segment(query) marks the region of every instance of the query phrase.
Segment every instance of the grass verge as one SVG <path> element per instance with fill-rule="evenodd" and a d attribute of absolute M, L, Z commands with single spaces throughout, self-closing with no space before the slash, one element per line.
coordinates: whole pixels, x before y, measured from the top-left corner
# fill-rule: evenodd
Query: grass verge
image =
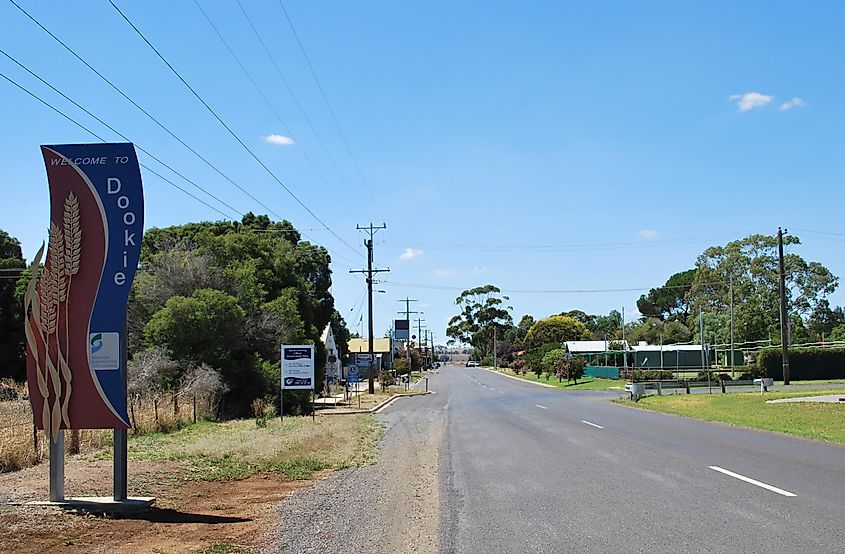
<path fill-rule="evenodd" d="M 617 400 L 616 402 L 665 413 L 669 413 L 739 426 L 791 434 L 807 438 L 837 443 L 845 443 L 845 405 L 833 403 L 790 403 L 766 404 L 767 400 L 784 398 L 836 394 L 845 394 L 845 389 L 839 389 L 780 392 L 771 392 L 764 395 L 757 393 L 745 393 L 647 396 L 635 404 L 628 400 Z"/>
<path fill-rule="evenodd" d="M 507 375 L 519 378 L 526 381 L 535 382 L 567 390 L 605 390 L 624 389 L 625 381 L 621 380 L 606 379 L 587 377 L 580 379 L 578 383 L 559 382 L 556 378 L 552 377 L 546 381 L 545 376 L 538 377 L 535 373 L 518 374 L 508 369 L 499 369 L 498 372 Z"/>
<path fill-rule="evenodd" d="M 333 470 L 369 464 L 375 460 L 376 445 L 383 432 L 383 426 L 373 417 L 364 414 L 340 418 L 319 418 L 313 422 L 310 417 L 285 417 L 284 422 L 274 419 L 261 429 L 253 420 L 238 420 L 218 423 L 212 422 L 200 422 L 171 433 L 152 433 L 131 438 L 128 449 L 130 460 L 171 461 L 187 461 L 193 478 L 214 481 L 242 479 L 257 473 L 273 472 L 285 480 L 309 479 L 317 471 L 329 469 Z M 104 451 L 97 455 L 107 460 L 112 453 Z"/>

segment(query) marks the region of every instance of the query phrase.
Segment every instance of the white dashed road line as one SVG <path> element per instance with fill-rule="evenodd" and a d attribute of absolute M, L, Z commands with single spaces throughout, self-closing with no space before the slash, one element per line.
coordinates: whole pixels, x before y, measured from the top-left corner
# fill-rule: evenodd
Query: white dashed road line
<path fill-rule="evenodd" d="M 547 409 L 547 407 L 537 404 L 534 405 L 537 407 L 543 409 Z"/>
<path fill-rule="evenodd" d="M 739 474 L 722 468 L 717 466 L 707 466 L 711 469 L 724 474 L 768 490 L 787 497 L 794 497 L 798 495 L 790 492 L 756 480 Z"/>
<path fill-rule="evenodd" d="M 585 420 L 581 420 L 581 422 L 587 425 L 600 429 L 606 429 L 602 426 Z"/>

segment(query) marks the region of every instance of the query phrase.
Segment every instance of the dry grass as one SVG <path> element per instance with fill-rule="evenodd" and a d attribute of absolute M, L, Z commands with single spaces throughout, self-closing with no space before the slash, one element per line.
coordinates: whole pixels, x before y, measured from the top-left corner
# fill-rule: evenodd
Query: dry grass
<path fill-rule="evenodd" d="M 258 427 L 253 420 L 238 420 L 219 423 L 202 422 L 169 434 L 155 433 L 134 437 L 129 444 L 130 459 L 187 461 L 196 477 L 208 480 L 240 479 L 259 472 L 272 471 L 287 479 L 308 479 L 314 471 L 350 467 L 367 463 L 373 459 L 375 444 L 381 436 L 381 426 L 370 416 L 357 415 L 345 417 L 312 419 L 306 416 L 285 417 L 283 423 L 277 418 L 268 421 L 266 427 Z"/>
<path fill-rule="evenodd" d="M 37 464 L 48 457 L 49 444 L 43 431 L 35 432 L 33 415 L 29 401 L 24 399 L 27 393 L 25 384 L 17 387 L 19 400 L 0 402 L 0 472 L 14 471 Z M 157 403 L 151 399 L 135 402 L 131 410 L 134 427 L 131 432 L 134 435 L 178 429 L 194 420 L 193 398 L 181 399 L 174 408 L 172 397 L 164 396 Z M 75 446 L 71 432 L 66 434 L 65 445 L 67 454 L 95 452 L 112 443 L 112 430 L 89 430 L 79 430 L 79 444 Z M 202 398 L 197 400 L 197 419 L 209 417 L 209 408 Z"/>

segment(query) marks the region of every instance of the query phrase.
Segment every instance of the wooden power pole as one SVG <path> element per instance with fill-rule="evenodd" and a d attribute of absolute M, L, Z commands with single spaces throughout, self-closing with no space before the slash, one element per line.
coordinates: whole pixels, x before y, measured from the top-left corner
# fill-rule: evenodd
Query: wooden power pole
<path fill-rule="evenodd" d="M 378 230 L 385 229 L 387 225 L 375 226 L 371 223 L 368 227 L 355 226 L 359 230 L 364 230 L 369 233 L 370 238 L 366 240 L 364 244 L 367 248 L 368 256 L 367 263 L 367 269 L 357 270 L 350 270 L 350 273 L 363 273 L 367 275 L 368 297 L 368 340 L 370 364 L 368 375 L 368 386 L 369 394 L 375 394 L 373 366 L 375 360 L 374 351 L 373 298 L 373 274 L 381 272 L 389 272 L 390 268 L 382 269 L 375 269 L 372 267 L 373 263 L 373 237 Z"/>

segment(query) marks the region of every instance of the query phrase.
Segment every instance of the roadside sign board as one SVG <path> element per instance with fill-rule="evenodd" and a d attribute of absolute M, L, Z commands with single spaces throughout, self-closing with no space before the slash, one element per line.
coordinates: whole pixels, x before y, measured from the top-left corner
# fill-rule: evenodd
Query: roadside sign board
<path fill-rule="evenodd" d="M 281 349 L 282 353 L 281 358 L 281 382 L 282 389 L 295 390 L 313 390 L 315 382 L 314 371 L 314 345 L 282 345 Z"/>
<path fill-rule="evenodd" d="M 354 364 L 350 364 L 347 368 L 347 382 L 359 382 L 360 379 L 358 366 Z"/>
<path fill-rule="evenodd" d="M 394 321 L 394 338 L 398 340 L 409 340 L 410 328 L 409 320 L 405 319 L 398 319 Z"/>
<path fill-rule="evenodd" d="M 374 356 L 367 353 L 357 353 L 355 356 L 357 366 L 366 366 L 368 367 L 372 365 Z"/>

